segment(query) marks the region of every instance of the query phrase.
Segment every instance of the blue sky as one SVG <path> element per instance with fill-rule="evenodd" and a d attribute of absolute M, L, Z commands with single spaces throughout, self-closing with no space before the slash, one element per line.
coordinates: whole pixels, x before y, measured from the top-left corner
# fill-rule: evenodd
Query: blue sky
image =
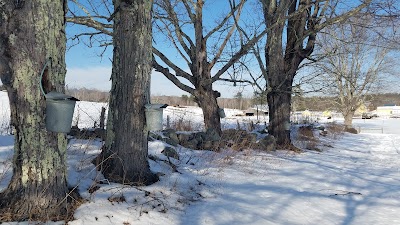
<path fill-rule="evenodd" d="M 111 45 L 100 58 L 103 48 L 97 48 L 99 47 L 90 48 L 82 44 L 81 44 L 68 49 L 66 56 L 67 69 L 66 84 L 69 88 L 78 87 L 93 88 L 101 90 L 108 91 L 111 85 L 110 81 L 112 50 Z M 176 95 L 189 94 L 179 89 L 161 74 L 153 72 L 152 77 L 151 93 L 154 95 Z M 245 97 L 251 97 L 253 93 L 252 87 L 234 87 L 230 84 L 224 83 L 214 83 L 214 89 L 219 91 L 222 93 L 222 97 L 233 97 L 237 92 L 242 91 Z M 224 9 L 223 3 L 226 1 L 216 0 L 209 0 L 204 10 L 209 10 L 205 16 L 205 23 L 213 23 L 218 10 Z M 75 26 L 68 25 L 67 30 L 67 34 L 71 31 L 75 31 L 82 28 Z M 209 16 L 209 14 L 213 14 L 213 16 Z"/>
<path fill-rule="evenodd" d="M 105 91 L 109 91 L 111 86 L 110 78 L 112 65 L 110 59 L 112 55 L 111 47 L 102 58 L 99 56 L 100 52 L 93 48 L 89 48 L 80 44 L 79 46 L 75 46 L 67 51 L 66 58 L 67 67 L 66 84 L 70 89 L 75 87 L 79 88 L 83 87 L 93 89 L 97 89 Z M 153 71 L 151 77 L 151 95 L 173 95 L 180 96 L 184 94 L 189 95 L 187 92 L 182 91 L 160 73 Z M 251 97 L 253 92 L 251 88 L 234 87 L 230 84 L 224 83 L 223 82 L 214 84 L 214 89 L 220 91 L 223 97 L 232 97 L 239 91 L 243 91 L 243 95 L 246 97 Z"/>
<path fill-rule="evenodd" d="M 71 88 L 76 87 L 96 88 L 96 89 L 108 91 L 111 85 L 110 81 L 112 50 L 112 45 L 104 53 L 102 48 L 96 47 L 90 48 L 82 44 L 80 44 L 68 49 L 66 57 L 67 68 L 66 85 Z M 151 90 L 151 95 L 179 95 L 188 94 L 177 87 L 160 73 L 153 71 L 152 75 Z M 215 21 L 221 19 L 221 11 L 227 12 L 229 8 L 227 1 L 215 0 L 208 0 L 204 8 L 204 18 L 205 30 L 212 29 L 206 25 L 214 26 Z M 220 82 L 214 84 L 214 89 L 222 93 L 222 97 L 232 97 L 240 91 L 243 91 L 243 96 L 247 97 L 251 97 L 254 90 L 250 87 L 234 87 L 230 84 Z M 177 54 L 170 45 L 169 43 L 163 43 L 163 38 L 155 37 L 157 44 L 162 46 L 160 50 L 165 54 L 175 57 Z M 67 35 L 75 34 L 80 32 L 88 32 L 79 26 L 69 24 L 67 27 Z M 187 65 L 179 62 L 179 57 L 176 57 L 177 63 L 183 69 L 188 71 Z"/>

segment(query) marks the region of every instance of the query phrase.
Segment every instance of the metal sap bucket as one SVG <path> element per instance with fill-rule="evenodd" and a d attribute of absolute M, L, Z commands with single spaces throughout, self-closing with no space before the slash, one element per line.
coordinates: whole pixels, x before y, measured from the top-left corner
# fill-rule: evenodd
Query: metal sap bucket
<path fill-rule="evenodd" d="M 218 108 L 218 113 L 220 118 L 225 118 L 226 116 L 225 112 L 223 108 Z"/>
<path fill-rule="evenodd" d="M 145 107 L 146 124 L 148 132 L 149 131 L 158 131 L 163 130 L 163 109 L 167 107 L 169 105 L 165 104 L 146 104 Z"/>
<path fill-rule="evenodd" d="M 79 100 L 71 96 L 66 95 L 62 93 L 54 92 L 50 92 L 45 95 L 46 99 L 46 117 L 45 121 L 46 125 L 46 129 L 49 131 L 61 133 L 68 133 L 71 129 L 72 120 L 76 101 L 80 101 Z"/>

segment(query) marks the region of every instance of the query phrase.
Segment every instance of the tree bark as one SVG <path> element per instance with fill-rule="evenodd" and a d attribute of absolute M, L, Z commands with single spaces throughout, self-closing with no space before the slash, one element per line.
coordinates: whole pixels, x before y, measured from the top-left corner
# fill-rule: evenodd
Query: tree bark
<path fill-rule="evenodd" d="M 355 112 L 354 111 L 350 111 L 346 113 L 343 113 L 344 117 L 344 124 L 346 128 L 352 128 L 352 124 L 353 118 Z"/>
<path fill-rule="evenodd" d="M 220 134 L 222 133 L 221 128 L 221 123 L 219 113 L 219 107 L 217 102 L 217 98 L 220 96 L 219 92 L 215 91 L 212 89 L 212 85 L 211 84 L 206 87 L 207 88 L 202 87 L 198 87 L 194 93 L 195 99 L 197 103 L 201 108 L 203 112 L 204 123 L 206 129 L 212 129 L 216 131 L 216 132 Z"/>
<path fill-rule="evenodd" d="M 102 163 L 101 169 L 107 179 L 120 183 L 136 185 L 147 185 L 155 182 L 159 179 L 150 170 L 148 160 L 148 141 L 147 143 L 148 132 L 146 127 L 145 110 L 145 104 L 150 102 L 148 94 L 149 89 L 152 57 L 151 13 L 152 5 L 152 1 L 143 0 L 137 1 L 126 1 L 114 0 L 115 15 L 114 20 L 114 34 L 113 39 L 114 49 L 112 78 L 112 85 L 109 106 L 106 141 L 100 158 Z"/>
<path fill-rule="evenodd" d="M 276 1 L 278 0 L 265 1 L 259 0 L 263 7 L 264 20 L 268 31 L 265 55 L 266 66 L 261 67 L 267 83 L 267 97 L 270 110 L 270 133 L 274 135 L 277 141 L 278 147 L 284 147 L 288 145 L 292 148 L 290 137 L 286 129 L 282 129 L 289 126 L 292 86 L 293 80 L 302 61 L 311 55 L 314 50 L 317 35 L 324 27 L 344 21 L 353 16 L 372 2 L 368 0 L 353 8 L 349 8 L 349 10 L 331 18 L 325 16 L 326 8 L 330 3 L 325 1 L 310 1 L 306 0 Z"/>
<path fill-rule="evenodd" d="M 267 93 L 267 98 L 269 110 L 269 127 L 268 129 L 269 133 L 275 137 L 278 148 L 286 148 L 291 145 L 290 130 L 290 117 L 292 93 L 292 84 L 294 76 L 290 71 L 290 67 L 287 62 L 274 56 L 276 54 L 270 54 L 273 52 L 270 52 L 268 61 L 270 66 L 269 73 L 268 81 L 270 86 L 271 91 Z"/>
<path fill-rule="evenodd" d="M 68 191 L 66 179 L 66 147 L 67 143 L 65 135 L 45 131 L 45 99 L 39 88 L 40 72 L 49 58 L 49 63 L 44 71 L 43 84 L 46 92 L 53 91 L 64 92 L 65 66 L 65 51 L 66 45 L 64 16 L 66 11 L 65 1 L 35 0 L 31 1 L 0 1 L 0 73 L 2 82 L 7 87 L 11 111 L 11 121 L 16 131 L 15 136 L 13 166 L 13 175 L 10 183 L 5 191 L 0 194 L 0 221 L 47 220 L 66 219 L 68 208 L 66 198 Z"/>
<path fill-rule="evenodd" d="M 269 121 L 268 132 L 275 137 L 278 148 L 287 148 L 291 144 L 290 133 L 290 106 L 291 98 L 290 94 L 281 92 L 269 92 L 267 96 L 269 111 Z"/>
<path fill-rule="evenodd" d="M 267 98 L 269 110 L 269 127 L 268 129 L 269 133 L 275 137 L 278 148 L 286 148 L 291 147 L 290 128 L 290 117 L 292 98 L 292 85 L 294 77 L 293 69 L 288 61 L 281 58 L 277 58 L 274 53 L 273 55 L 274 50 L 270 51 L 268 63 L 270 65 L 268 81 L 270 86 L 270 90 L 267 94 Z"/>
<path fill-rule="evenodd" d="M 299 8 L 304 7 L 310 7 L 300 0 L 301 3 L 297 6 L 297 1 L 280 1 L 277 5 L 277 1 L 272 1 L 268 4 L 262 1 L 263 5 L 264 18 L 266 25 L 269 29 L 267 35 L 267 41 L 265 51 L 266 66 L 267 70 L 265 75 L 268 85 L 268 89 L 267 97 L 269 108 L 269 133 L 275 137 L 277 144 L 277 148 L 293 149 L 296 150 L 291 143 L 290 132 L 290 120 L 292 85 L 294 77 L 303 59 L 312 53 L 315 42 L 315 33 L 308 36 L 304 35 L 304 27 L 308 21 L 311 30 L 312 21 L 307 16 L 307 10 Z M 304 39 L 307 39 L 307 44 L 305 48 L 303 46 Z M 284 36 L 286 32 L 286 43 L 283 42 Z M 289 14 L 292 18 L 286 18 Z"/>
<path fill-rule="evenodd" d="M 270 134 L 274 136 L 277 144 L 277 148 L 286 148 L 291 145 L 290 132 L 290 114 L 291 104 L 292 82 L 295 73 L 291 72 L 296 65 L 290 63 L 297 54 L 290 53 L 284 52 L 282 39 L 285 26 L 284 23 L 284 17 L 286 16 L 283 12 L 272 15 L 268 12 L 269 6 L 264 9 L 264 16 L 268 27 L 272 27 L 267 36 L 267 41 L 265 54 L 266 66 L 268 69 L 268 73 L 266 79 L 268 81 L 269 91 L 267 94 L 267 98 L 269 110 L 269 126 L 268 130 Z"/>

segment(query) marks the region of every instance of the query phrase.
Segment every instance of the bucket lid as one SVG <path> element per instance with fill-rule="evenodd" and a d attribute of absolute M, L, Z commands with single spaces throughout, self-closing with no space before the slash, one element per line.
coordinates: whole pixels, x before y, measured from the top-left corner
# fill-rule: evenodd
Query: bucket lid
<path fill-rule="evenodd" d="M 165 104 L 146 104 L 145 107 L 147 109 L 158 109 L 165 108 L 169 105 Z"/>
<path fill-rule="evenodd" d="M 65 94 L 53 91 L 50 92 L 46 94 L 45 95 L 46 99 L 59 100 L 67 100 L 76 101 L 80 101 L 80 100 L 72 96 L 66 95 Z"/>
<path fill-rule="evenodd" d="M 169 105 L 165 104 L 146 104 L 145 107 L 147 109 L 158 109 L 165 108 Z"/>

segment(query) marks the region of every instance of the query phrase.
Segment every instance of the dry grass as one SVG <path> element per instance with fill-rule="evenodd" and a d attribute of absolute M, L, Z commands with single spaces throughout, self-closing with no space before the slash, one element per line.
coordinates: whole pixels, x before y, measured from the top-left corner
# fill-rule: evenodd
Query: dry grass
<path fill-rule="evenodd" d="M 318 147 L 318 146 L 320 143 L 319 139 L 315 137 L 314 132 L 314 130 L 312 126 L 302 126 L 301 128 L 300 126 L 297 132 L 297 137 L 294 141 L 297 145 L 309 150 L 321 151 Z"/>
<path fill-rule="evenodd" d="M 220 148 L 229 148 L 235 151 L 242 151 L 248 149 L 255 149 L 259 148 L 258 144 L 256 142 L 256 137 L 244 130 L 240 130 L 230 129 L 223 131 L 223 132 L 220 143 Z"/>
<path fill-rule="evenodd" d="M 187 112 L 188 111 L 183 111 L 176 114 L 174 112 L 172 116 L 168 115 L 167 118 L 166 125 L 167 129 L 173 129 L 176 131 L 190 131 L 201 130 L 202 126 L 201 124 L 194 122 L 193 118 L 193 113 Z"/>
<path fill-rule="evenodd" d="M 335 139 L 339 138 L 344 132 L 345 130 L 345 126 L 343 124 L 339 124 L 332 122 L 334 123 L 328 123 L 325 127 L 326 130 L 331 137 Z"/>
<path fill-rule="evenodd" d="M 177 120 L 172 122 L 171 127 L 173 129 L 177 131 L 193 131 L 193 124 L 190 120 L 186 120 L 182 118 L 181 118 Z"/>
<path fill-rule="evenodd" d="M 330 142 L 334 141 L 331 139 L 337 139 L 341 137 L 346 130 L 345 126 L 343 124 L 339 124 L 334 122 L 332 123 L 328 123 L 325 125 L 325 129 L 323 131 L 319 131 L 320 136 L 326 136 L 329 138 L 325 139 L 320 139 L 318 135 L 316 136 L 315 137 L 316 132 L 311 126 L 307 126 L 301 127 L 299 128 L 295 139 L 294 138 L 294 143 L 296 143 L 296 145 L 306 149 L 311 150 L 321 151 L 320 147 L 318 146 L 323 146 L 332 147 L 332 144 Z"/>

